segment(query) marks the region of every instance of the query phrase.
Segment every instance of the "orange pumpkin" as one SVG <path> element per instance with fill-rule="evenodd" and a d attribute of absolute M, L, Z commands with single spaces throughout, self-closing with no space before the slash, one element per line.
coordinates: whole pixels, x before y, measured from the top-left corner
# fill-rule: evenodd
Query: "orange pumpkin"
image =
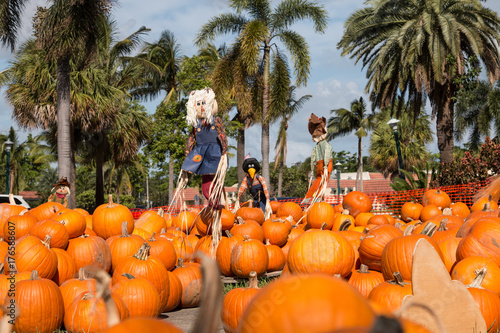
<path fill-rule="evenodd" d="M 222 237 L 216 251 L 216 260 L 218 264 L 220 270 L 223 275 L 228 276 L 235 276 L 231 268 L 231 251 L 238 243 L 243 241 L 244 237 L 241 235 L 233 235 L 228 231 L 226 231 L 227 237 Z"/>
<path fill-rule="evenodd" d="M 51 250 L 56 254 L 57 258 L 57 270 L 55 274 L 52 279 L 55 283 L 59 286 L 66 281 L 73 278 L 75 274 L 76 274 L 78 270 L 74 261 L 72 257 L 64 250 L 57 248 Z"/>
<path fill-rule="evenodd" d="M 287 218 L 288 216 L 292 216 L 292 217 L 295 222 L 299 222 L 302 218 L 303 217 L 303 213 L 301 208 L 300 205 L 294 202 L 284 202 L 286 203 L 282 203 L 278 209 L 276 214 L 278 218 Z"/>
<path fill-rule="evenodd" d="M 112 263 L 112 258 L 111 249 L 103 238 L 96 236 L 89 236 L 85 234 L 76 238 L 70 239 L 67 249 L 68 254 L 74 259 L 78 269 L 91 265 L 95 265 L 107 272 L 110 271 Z"/>
<path fill-rule="evenodd" d="M 285 265 L 286 261 L 285 255 L 279 246 L 271 244 L 268 239 L 265 246 L 268 254 L 269 261 L 268 265 L 267 272 L 281 271 Z"/>
<path fill-rule="evenodd" d="M 143 278 L 135 278 L 132 274 L 124 273 L 123 275 L 128 279 L 124 279 L 113 285 L 111 291 L 122 299 L 128 308 L 130 317 L 140 317 L 153 318 L 159 315 L 161 310 L 160 305 L 160 297 L 158 291 L 152 283 Z"/>
<path fill-rule="evenodd" d="M 421 211 L 422 211 L 423 207 L 424 206 L 419 203 L 413 202 L 405 202 L 401 208 L 401 218 L 405 221 L 407 222 L 415 220 L 419 220 Z"/>
<path fill-rule="evenodd" d="M 7 296 L 4 304 L 14 304 L 15 308 L 19 312 L 19 316 L 15 319 L 13 329 L 17 332 L 35 332 L 50 333 L 60 328 L 63 322 L 64 309 L 64 305 L 61 293 L 58 286 L 53 281 L 43 278 L 39 278 L 38 273 L 35 269 L 31 274 L 30 279 L 17 282 L 15 286 L 15 292 Z"/>
<path fill-rule="evenodd" d="M 263 211 L 259 208 L 246 207 L 242 207 L 237 210 L 235 214 L 235 218 L 239 217 L 244 220 L 252 220 L 256 221 L 259 225 L 263 224 L 265 219 Z"/>
<path fill-rule="evenodd" d="M 92 216 L 92 228 L 98 236 L 104 239 L 121 234 L 121 225 L 125 220 L 127 223 L 127 231 L 130 235 L 134 229 L 134 219 L 130 210 L 126 207 L 122 205 L 114 203 L 111 194 L 108 199 L 108 203 L 97 207 Z"/>
<path fill-rule="evenodd" d="M 182 308 L 186 308 L 195 307 L 199 304 L 200 298 L 202 281 L 202 277 L 201 270 L 199 264 L 193 264 L 185 265 L 183 258 L 179 258 L 177 267 L 171 272 L 180 280 L 182 287 L 182 295 L 180 304 Z"/>
<path fill-rule="evenodd" d="M 251 271 L 255 271 L 259 276 L 265 273 L 268 267 L 269 261 L 268 253 L 263 243 L 257 240 L 251 239 L 247 236 L 244 236 L 245 240 L 236 244 L 231 251 L 231 269 L 235 275 L 239 277 L 248 278 Z"/>
<path fill-rule="evenodd" d="M 451 203 L 450 207 L 452 211 L 452 214 L 460 217 L 464 219 L 468 216 L 471 212 L 469 208 L 465 203 L 461 202 Z"/>
<path fill-rule="evenodd" d="M 342 206 L 349 211 L 349 214 L 356 218 L 359 213 L 366 212 L 370 212 L 372 209 L 372 203 L 370 198 L 365 193 L 358 191 L 352 191 L 347 194 L 343 199 Z"/>
<path fill-rule="evenodd" d="M 420 214 L 420 221 L 425 222 L 436 216 L 441 215 L 443 214 L 442 210 L 437 206 L 433 204 L 429 204 L 425 206 L 424 206 Z"/>
<path fill-rule="evenodd" d="M 258 291 L 259 292 L 257 274 L 251 271 L 249 279 L 249 286 L 246 288 L 235 288 L 231 290 L 225 295 L 222 306 L 221 319 L 225 332 L 236 332 L 237 328 L 245 309 Z"/>
<path fill-rule="evenodd" d="M 329 204 L 325 202 L 315 202 L 309 209 L 307 213 L 307 223 L 309 228 L 319 229 L 323 223 L 328 224 L 322 229 L 328 229 L 328 230 L 332 229 L 334 214 L 335 213 L 333 207 Z"/>
<path fill-rule="evenodd" d="M 481 281 L 481 286 L 495 293 L 500 296 L 500 285 L 498 282 L 500 278 L 500 267 L 491 258 L 476 256 L 471 256 L 458 261 L 453 267 L 450 274 L 453 280 L 457 280 L 462 282 L 467 285 L 472 283 L 476 277 L 476 271 L 485 268 L 487 272 Z"/>
<path fill-rule="evenodd" d="M 169 295 L 169 282 L 167 270 L 161 261 L 154 257 L 149 255 L 149 250 L 150 246 L 145 242 L 140 248 L 135 255 L 125 258 L 118 264 L 113 273 L 112 280 L 113 285 L 122 280 L 127 279 L 123 274 L 126 273 L 132 274 L 136 278 L 141 277 L 146 279 L 152 283 L 158 291 L 160 298 L 160 308 L 163 309 L 167 303 Z"/>
<path fill-rule="evenodd" d="M 50 246 L 53 248 L 58 248 L 65 249 L 69 242 L 69 235 L 67 229 L 59 222 L 49 219 L 37 223 L 32 226 L 29 233 L 43 241 L 49 234 L 51 237 L 51 241 Z"/>
<path fill-rule="evenodd" d="M 470 256 L 483 256 L 492 258 L 500 266 L 500 247 L 497 241 L 500 239 L 500 224 L 490 219 L 481 219 L 474 224 L 469 231 L 468 235 L 463 238 L 457 249 L 457 260 L 461 260 Z"/>
<path fill-rule="evenodd" d="M 179 278 L 172 272 L 168 270 L 169 286 L 169 296 L 166 304 L 162 311 L 163 312 L 167 312 L 173 310 L 177 308 L 181 302 L 182 296 L 182 284 Z"/>
<path fill-rule="evenodd" d="M 461 238 L 451 237 L 438 242 L 438 246 L 440 249 L 443 255 L 443 261 L 447 270 L 451 273 L 453 265 L 456 263 L 456 252 L 459 242 L 460 244 Z"/>
<path fill-rule="evenodd" d="M 4 225 L 3 230 L 3 234 L 8 240 L 12 241 L 26 235 L 30 233 L 30 230 L 38 221 L 33 215 L 27 214 L 28 210 L 25 210 L 18 215 L 15 215 L 8 218 Z"/>
<path fill-rule="evenodd" d="M 389 225 L 380 225 L 371 229 L 361 241 L 359 248 L 359 256 L 361 263 L 367 265 L 372 270 L 381 271 L 381 261 L 383 250 L 388 242 L 395 238 L 403 235 L 403 231 L 395 226 Z"/>
<path fill-rule="evenodd" d="M 134 224 L 136 228 L 140 228 L 150 233 L 151 234 L 155 233 L 159 233 L 162 229 L 167 227 L 166 222 L 163 216 L 163 209 L 159 209 L 158 211 L 151 210 L 147 211 L 141 214 Z"/>
<path fill-rule="evenodd" d="M 67 209 L 56 213 L 50 218 L 59 222 L 65 226 L 68 231 L 69 238 L 75 238 L 81 236 L 84 232 L 86 228 L 86 221 L 84 216 L 80 212 L 69 209 Z"/>
<path fill-rule="evenodd" d="M 364 327 L 369 328 L 374 323 L 375 317 L 374 313 L 366 299 L 353 287 L 341 279 L 323 274 L 313 274 L 309 275 L 293 275 L 275 280 L 259 291 L 248 305 L 239 324 L 238 331 L 243 333 L 254 332 L 272 332 L 277 327 L 286 331 L 305 332 L 335 332 L 335 330 Z M 276 303 L 276 295 L 280 295 L 279 307 Z M 326 233 L 332 231 L 320 231 Z"/>
<path fill-rule="evenodd" d="M 499 208 L 498 203 L 492 200 L 492 196 L 490 195 L 487 197 L 481 197 L 476 200 L 473 204 L 470 209 L 471 212 L 483 210 L 484 206 L 488 203 L 490 207 L 490 209 L 494 210 Z"/>
<path fill-rule="evenodd" d="M 172 226 L 177 227 L 182 231 L 185 233 L 189 233 L 189 231 L 193 228 L 195 224 L 195 220 L 197 215 L 195 213 L 188 211 L 181 211 L 174 221 L 173 222 Z"/>
<path fill-rule="evenodd" d="M 354 267 L 355 261 L 355 256 L 352 247 L 348 241 L 343 237 L 339 233 L 327 230 L 318 230 L 312 229 L 298 237 L 291 245 L 288 254 L 287 261 L 288 267 L 292 273 L 314 273 L 339 274 L 343 277 L 348 276 Z M 316 250 L 321 248 L 321 251 Z"/>
<path fill-rule="evenodd" d="M 291 231 L 291 224 L 289 220 L 285 219 L 267 219 L 262 225 L 264 235 L 264 239 L 267 239 L 272 245 L 282 246 L 286 243 L 288 236 Z"/>
<path fill-rule="evenodd" d="M 146 241 L 150 246 L 150 255 L 157 257 L 165 266 L 167 270 L 171 270 L 175 268 L 177 257 L 174 245 L 168 240 L 160 237 L 156 238 L 153 233 L 153 236 Z"/>
<path fill-rule="evenodd" d="M 403 280 L 402 276 L 396 271 L 393 275 L 395 279 L 390 281 L 386 281 L 373 288 L 368 297 L 368 299 L 382 309 L 383 309 L 392 313 L 396 311 L 401 307 L 404 297 L 408 295 L 412 295 L 412 291 L 411 282 Z"/>
<path fill-rule="evenodd" d="M 430 204 L 432 204 L 439 208 L 441 210 L 450 206 L 451 204 L 451 200 L 449 196 L 446 192 L 442 191 L 439 189 L 429 189 L 424 192 L 422 199 L 422 203 L 424 207 Z"/>
<path fill-rule="evenodd" d="M 46 202 L 34 208 L 29 211 L 29 214 L 34 216 L 35 217 L 40 221 L 51 218 L 54 214 L 67 208 L 62 205 L 62 204 L 55 202 Z M 19 213 L 15 214 L 13 215 L 18 215 Z M 3 230 L 3 228 L 0 229 L 1 230 Z"/>
<path fill-rule="evenodd" d="M 351 285 L 361 292 L 361 294 L 367 298 L 372 290 L 372 289 L 385 281 L 383 277 L 382 273 L 375 271 L 370 271 L 366 265 L 361 265 L 359 270 L 353 270 L 348 282 Z"/>
<path fill-rule="evenodd" d="M 248 236 L 252 239 L 258 240 L 262 242 L 264 241 L 264 233 L 262 227 L 256 221 L 252 220 L 244 220 L 240 217 L 236 217 L 237 222 L 230 230 L 231 234 L 235 235 Z"/>
<path fill-rule="evenodd" d="M 109 246 L 110 252 L 111 250 L 112 263 L 110 272 L 112 273 L 118 264 L 124 259 L 135 254 L 144 242 L 143 238 L 137 235 L 129 235 L 127 229 L 127 223 L 125 220 L 122 225 L 122 234 L 118 236 L 113 236 L 107 239 L 106 242 Z"/>
<path fill-rule="evenodd" d="M 62 283 L 59 288 L 63 297 L 64 309 L 67 309 L 70 304 L 75 300 L 77 296 L 83 293 L 94 292 L 96 291 L 96 283 L 95 279 L 88 277 L 86 273 L 84 268 L 80 268 L 78 272 L 78 276 L 76 278 L 70 279 Z"/>
<path fill-rule="evenodd" d="M 473 282 L 467 286 L 469 291 L 480 310 L 486 323 L 486 327 L 493 332 L 497 332 L 500 327 L 500 299 L 497 294 L 489 290 L 482 287 L 482 282 L 487 272 L 487 268 L 483 268 L 477 271 L 477 275 Z"/>

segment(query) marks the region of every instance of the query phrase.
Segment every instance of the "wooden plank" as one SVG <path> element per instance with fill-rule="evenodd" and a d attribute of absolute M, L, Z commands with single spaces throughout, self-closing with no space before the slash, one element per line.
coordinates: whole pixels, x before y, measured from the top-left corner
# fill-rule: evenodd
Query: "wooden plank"
<path fill-rule="evenodd" d="M 246 278 L 232 277 L 221 276 L 221 279 L 224 284 L 236 284 L 248 281 L 248 279 Z M 260 278 L 273 278 L 281 276 L 282 271 L 275 271 L 277 272 L 272 272 L 263 274 Z"/>

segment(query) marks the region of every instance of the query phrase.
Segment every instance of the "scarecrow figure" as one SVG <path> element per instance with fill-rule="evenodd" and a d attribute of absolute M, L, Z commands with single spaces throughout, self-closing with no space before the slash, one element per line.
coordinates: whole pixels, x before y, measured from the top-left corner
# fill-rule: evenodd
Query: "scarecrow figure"
<path fill-rule="evenodd" d="M 253 206 L 261 208 L 265 214 L 270 216 L 272 210 L 270 205 L 269 194 L 265 178 L 258 174 L 260 170 L 260 165 L 257 159 L 253 158 L 248 154 L 245 158 L 241 168 L 247 173 L 240 186 L 238 193 L 238 197 L 236 202 L 238 203 L 241 196 L 247 189 L 249 186 L 249 191 L 253 198 Z"/>
<path fill-rule="evenodd" d="M 214 91 L 210 88 L 206 88 L 201 90 L 192 91 L 189 96 L 189 99 L 186 105 L 187 109 L 187 122 L 192 128 L 185 150 L 186 157 L 182 166 L 182 178 L 187 182 L 187 172 L 195 174 L 202 175 L 202 193 L 208 201 L 209 206 L 217 206 L 223 191 L 223 185 L 225 174 L 227 167 L 227 138 L 222 120 L 219 116 L 216 116 L 218 109 Z"/>
<path fill-rule="evenodd" d="M 326 117 L 319 118 L 312 113 L 309 119 L 308 125 L 308 129 L 312 137 L 312 139 L 316 144 L 312 151 L 311 160 L 311 172 L 316 174 L 316 178 L 310 187 L 302 203 L 306 203 L 307 204 L 315 201 L 323 196 L 325 192 L 327 183 L 333 168 L 332 153 L 333 149 L 331 145 L 325 140 L 327 135 L 326 122 Z"/>
<path fill-rule="evenodd" d="M 217 114 L 218 108 L 215 98 L 215 94 L 211 88 L 207 88 L 200 90 L 192 91 L 186 104 L 187 110 L 186 120 L 188 125 L 193 126 L 185 150 L 186 157 L 182 165 L 177 188 L 171 202 L 185 202 L 182 197 L 188 181 L 188 173 L 202 175 L 202 192 L 209 205 L 200 212 L 209 217 L 212 231 L 212 248 L 216 249 L 222 233 L 222 228 L 220 216 L 222 208 L 220 199 L 225 199 L 224 182 L 227 169 L 227 138 L 222 120 Z M 172 204 L 169 213 L 173 207 Z"/>
<path fill-rule="evenodd" d="M 59 183 L 54 184 L 52 189 L 52 193 L 49 197 L 47 202 L 56 202 L 61 204 L 65 207 L 69 206 L 68 205 L 68 201 L 67 197 L 70 193 L 70 184 L 67 179 L 66 177 L 62 177 L 58 182 Z"/>

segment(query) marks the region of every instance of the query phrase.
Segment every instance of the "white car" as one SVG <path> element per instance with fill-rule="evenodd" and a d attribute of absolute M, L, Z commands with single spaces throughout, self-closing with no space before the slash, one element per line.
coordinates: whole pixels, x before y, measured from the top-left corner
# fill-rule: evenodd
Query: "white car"
<path fill-rule="evenodd" d="M 22 196 L 17 195 L 13 195 L 14 200 L 16 205 L 21 205 L 28 209 L 32 208 L 30 206 L 25 200 Z M 3 203 L 10 203 L 9 196 L 8 194 L 0 194 L 0 204 Z"/>

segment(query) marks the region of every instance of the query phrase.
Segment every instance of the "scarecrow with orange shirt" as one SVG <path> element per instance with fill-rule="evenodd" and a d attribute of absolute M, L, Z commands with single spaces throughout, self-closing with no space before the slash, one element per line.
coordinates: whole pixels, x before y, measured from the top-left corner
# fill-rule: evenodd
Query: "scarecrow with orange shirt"
<path fill-rule="evenodd" d="M 264 213 L 266 217 L 271 215 L 272 211 L 270 203 L 269 194 L 265 178 L 258 174 L 260 170 L 260 165 L 257 159 L 253 158 L 248 154 L 245 158 L 242 167 L 243 171 L 247 174 L 243 180 L 238 191 L 237 204 L 241 196 L 248 188 L 253 198 L 253 207 L 259 207 Z"/>
<path fill-rule="evenodd" d="M 333 149 L 329 142 L 325 140 L 327 135 L 326 122 L 326 118 L 324 117 L 319 118 L 312 113 L 308 122 L 308 130 L 312 136 L 312 140 L 316 143 L 311 155 L 311 171 L 317 175 L 305 196 L 304 200 L 301 202 L 304 204 L 309 204 L 324 196 L 325 190 L 333 168 Z"/>

